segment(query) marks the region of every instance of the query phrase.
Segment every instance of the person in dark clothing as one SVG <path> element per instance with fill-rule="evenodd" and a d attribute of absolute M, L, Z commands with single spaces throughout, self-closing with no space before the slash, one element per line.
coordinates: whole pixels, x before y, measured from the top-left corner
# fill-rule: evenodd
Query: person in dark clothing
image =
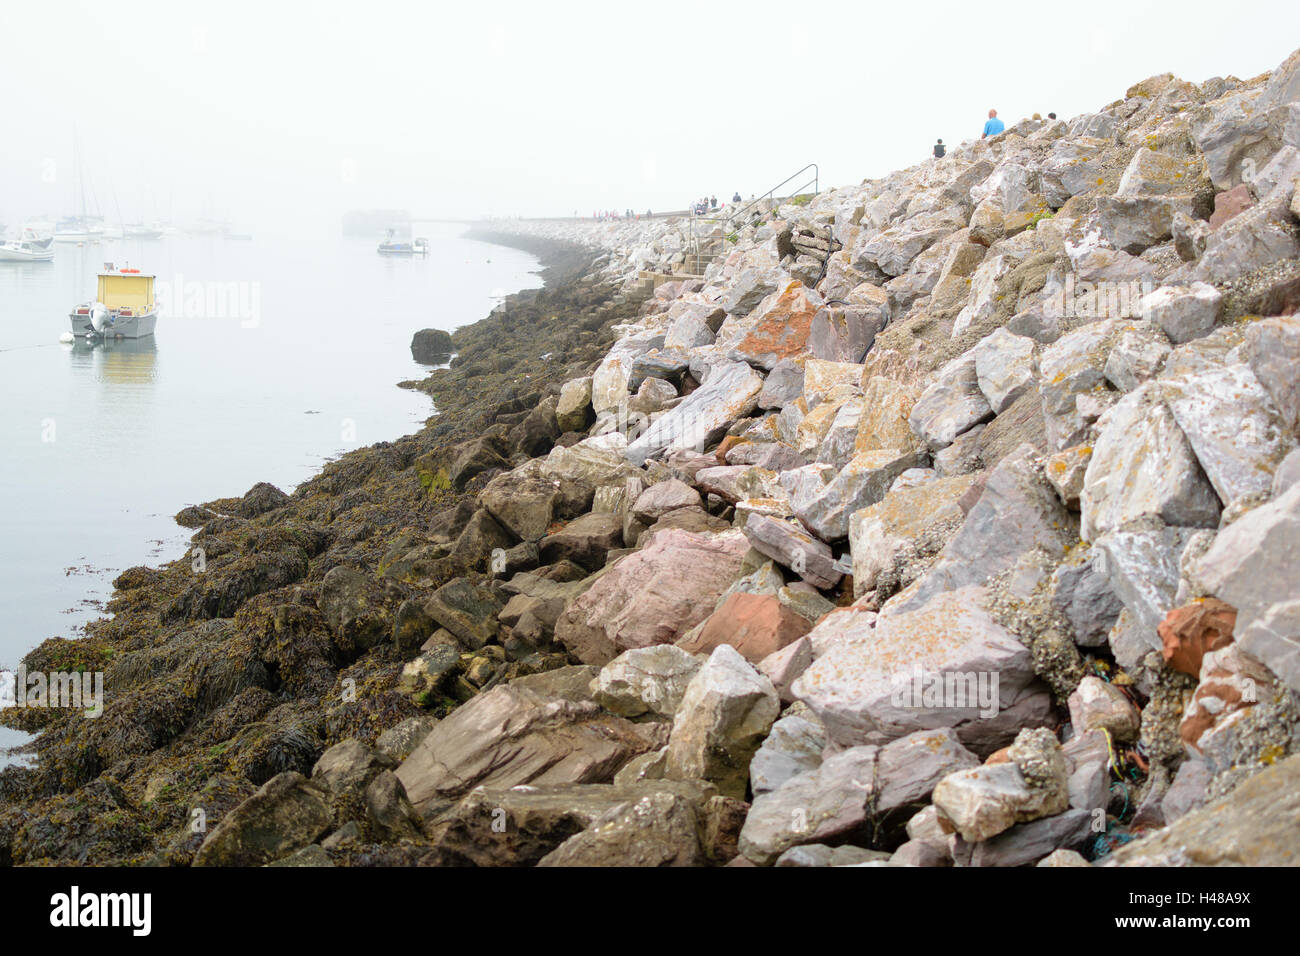
<path fill-rule="evenodd" d="M 1056 114 L 1053 112 L 1049 112 L 1048 117 L 1049 120 L 1056 120 Z"/>
<path fill-rule="evenodd" d="M 718 207 L 718 202 L 716 196 L 711 196 L 710 199 L 711 208 L 715 211 Z"/>
<path fill-rule="evenodd" d="M 742 201 L 742 197 L 738 191 L 733 195 L 732 203 L 738 203 Z"/>
<path fill-rule="evenodd" d="M 933 148 L 933 154 L 935 158 L 940 158 L 944 157 L 946 151 L 942 139 L 938 139 Z"/>

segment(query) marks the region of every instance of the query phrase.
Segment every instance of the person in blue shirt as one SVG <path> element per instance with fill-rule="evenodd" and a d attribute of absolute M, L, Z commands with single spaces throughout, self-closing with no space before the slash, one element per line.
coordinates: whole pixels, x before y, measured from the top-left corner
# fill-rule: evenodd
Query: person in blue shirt
<path fill-rule="evenodd" d="M 988 118 L 984 126 L 981 139 L 996 135 L 1004 131 L 1005 127 L 1004 122 L 997 118 L 997 111 L 994 109 L 989 109 Z"/>

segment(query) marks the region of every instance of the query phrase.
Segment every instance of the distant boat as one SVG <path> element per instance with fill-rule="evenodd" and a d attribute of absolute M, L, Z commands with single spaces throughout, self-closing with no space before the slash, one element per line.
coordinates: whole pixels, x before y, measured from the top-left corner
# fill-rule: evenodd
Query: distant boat
<path fill-rule="evenodd" d="M 0 242 L 0 261 L 49 261 L 53 259 L 54 253 L 49 244 L 41 245 L 29 239 L 17 239 Z"/>
<path fill-rule="evenodd" d="M 379 243 L 377 250 L 381 255 L 427 255 L 429 250 L 427 238 L 417 238 L 413 241 L 401 240 L 396 238 L 394 229 L 389 229 L 386 238 Z"/>
<path fill-rule="evenodd" d="M 121 338 L 134 339 L 153 335 L 157 320 L 157 307 L 154 291 L 154 275 L 141 273 L 138 269 L 123 268 L 115 269 L 112 263 L 106 263 L 104 271 L 98 274 L 96 300 L 76 306 L 69 315 L 72 334 L 89 338 Z"/>
<path fill-rule="evenodd" d="M 130 239 L 158 239 L 163 237 L 163 230 L 155 226 L 148 226 L 140 224 L 128 224 L 123 227 L 124 237 Z"/>

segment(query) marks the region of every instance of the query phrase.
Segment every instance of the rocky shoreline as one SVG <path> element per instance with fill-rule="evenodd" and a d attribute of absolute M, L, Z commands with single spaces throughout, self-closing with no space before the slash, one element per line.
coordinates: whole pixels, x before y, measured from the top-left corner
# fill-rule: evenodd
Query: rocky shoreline
<path fill-rule="evenodd" d="M 15 864 L 308 865 L 1072 866 L 1300 863 L 1300 219 L 1300 53 L 1255 79 L 1150 77 L 1101 110 L 1063 122 L 1034 119 L 882 179 L 724 214 L 702 234 L 687 219 L 496 223 L 479 238 L 540 250 L 548 281 L 451 336 L 456 359 L 418 384 L 440 411 L 419 434 L 350 453 L 287 496 L 268 485 L 181 513 L 201 557 L 122 574 L 109 611 L 80 641 L 49 640 L 26 658 L 29 671 L 103 670 L 109 697 L 102 718 L 24 710 L 40 763 L 0 773 L 0 852 Z"/>

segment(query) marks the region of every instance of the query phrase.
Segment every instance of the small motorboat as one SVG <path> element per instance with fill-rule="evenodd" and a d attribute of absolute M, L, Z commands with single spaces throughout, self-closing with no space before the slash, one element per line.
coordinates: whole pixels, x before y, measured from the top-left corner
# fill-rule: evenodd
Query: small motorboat
<path fill-rule="evenodd" d="M 0 261 L 49 261 L 53 259 L 54 252 L 48 239 L 43 245 L 37 240 L 22 238 L 0 242 Z"/>
<path fill-rule="evenodd" d="M 78 305 L 69 315 L 72 334 L 92 339 L 126 338 L 135 339 L 153 335 L 157 320 L 157 307 L 154 291 L 154 274 L 142 274 L 140 270 L 124 267 L 116 270 L 112 263 L 105 263 L 105 271 L 98 273 L 96 300 Z"/>
<path fill-rule="evenodd" d="M 386 238 L 379 243 L 377 251 L 382 255 L 427 255 L 429 250 L 427 238 L 417 238 L 412 241 L 395 238 L 395 229 L 389 229 Z"/>

